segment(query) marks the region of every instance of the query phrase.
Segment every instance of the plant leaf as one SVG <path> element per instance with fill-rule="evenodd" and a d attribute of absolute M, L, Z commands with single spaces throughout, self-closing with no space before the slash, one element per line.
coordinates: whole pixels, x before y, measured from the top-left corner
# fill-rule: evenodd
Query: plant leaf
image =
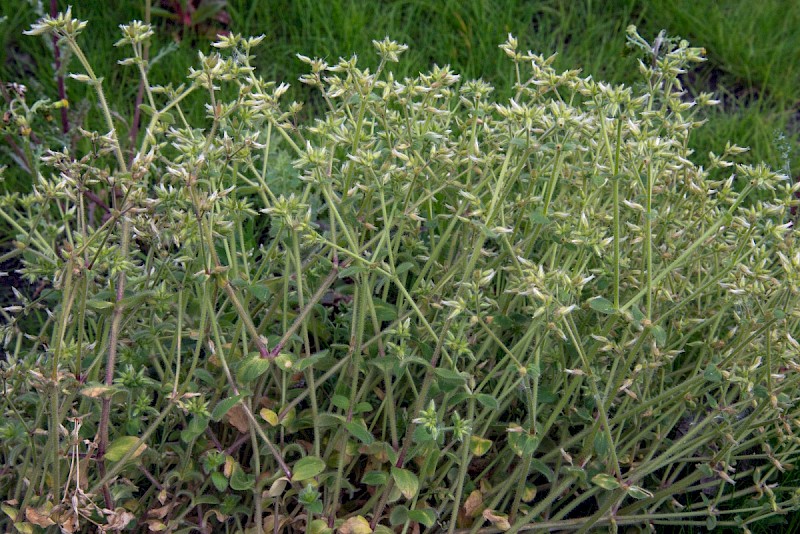
<path fill-rule="evenodd" d="M 359 516 L 352 517 L 348 519 L 339 527 L 338 532 L 340 534 L 372 534 L 372 530 L 367 520 L 363 516 L 357 515 Z"/>
<path fill-rule="evenodd" d="M 612 314 L 616 312 L 612 302 L 607 299 L 598 296 L 593 298 L 589 300 L 590 307 L 596 311 L 607 314 Z"/>
<path fill-rule="evenodd" d="M 408 499 L 412 499 L 417 494 L 419 487 L 419 480 L 415 474 L 408 470 L 395 467 L 391 467 L 391 472 L 392 478 L 402 494 Z"/>
<path fill-rule="evenodd" d="M 704 378 L 710 382 L 714 383 L 718 383 L 722 381 L 722 375 L 715 364 L 709 364 L 706 368 L 704 372 Z"/>
<path fill-rule="evenodd" d="M 358 420 L 345 423 L 345 427 L 349 433 L 355 437 L 364 444 L 369 445 L 374 442 L 374 437 L 366 427 L 362 420 Z"/>
<path fill-rule="evenodd" d="M 244 384 L 248 384 L 253 382 L 262 375 L 269 369 L 270 363 L 269 359 L 262 358 L 256 353 L 255 355 L 251 356 L 240 364 L 237 373 L 237 377 L 240 383 Z"/>
<path fill-rule="evenodd" d="M 478 457 L 483 456 L 490 448 L 492 444 L 491 440 L 476 436 L 472 435 L 474 436 L 470 436 L 470 449 L 473 454 Z"/>
<path fill-rule="evenodd" d="M 135 436 L 123 436 L 113 441 L 109 446 L 105 454 L 105 459 L 114 462 L 121 460 L 139 441 L 139 437 Z M 147 444 L 141 443 L 133 454 L 131 459 L 139 457 L 147 448 Z"/>
<path fill-rule="evenodd" d="M 394 506 L 390 515 L 390 525 L 395 526 L 402 525 L 408 521 L 408 508 L 402 505 L 397 505 L 399 506 Z"/>
<path fill-rule="evenodd" d="M 606 490 L 612 490 L 616 489 L 620 487 L 620 482 L 614 477 L 610 475 L 603 473 L 599 473 L 592 478 L 592 482 L 598 486 Z"/>
<path fill-rule="evenodd" d="M 218 491 L 222 492 L 226 490 L 228 486 L 228 480 L 223 473 L 219 472 L 213 472 L 210 477 L 213 484 Z"/>
<path fill-rule="evenodd" d="M 360 483 L 372 486 L 378 486 L 382 485 L 386 483 L 388 479 L 388 473 L 384 471 L 379 471 L 373 470 L 364 474 Z"/>
<path fill-rule="evenodd" d="M 306 456 L 300 460 L 294 465 L 292 478 L 292 482 L 296 482 L 306 480 L 314 477 L 322 473 L 325 468 L 325 462 L 318 457 L 310 456 Z"/>
<path fill-rule="evenodd" d="M 266 408 L 262 408 L 259 413 L 262 418 L 271 426 L 277 426 L 279 422 L 278 416 L 276 412 L 270 409 Z"/>
<path fill-rule="evenodd" d="M 254 475 L 245 473 L 239 463 L 234 463 L 232 474 L 229 481 L 231 489 L 238 491 L 251 490 L 255 483 L 255 479 Z"/>
<path fill-rule="evenodd" d="M 211 417 L 212 421 L 218 422 L 226 415 L 231 408 L 239 402 L 243 395 L 239 394 L 222 400 L 218 403 L 212 412 Z"/>
<path fill-rule="evenodd" d="M 508 519 L 508 514 L 500 514 L 492 510 L 487 508 L 482 512 L 483 518 L 491 522 L 494 527 L 502 531 L 506 531 L 510 529 L 511 525 Z"/>
<path fill-rule="evenodd" d="M 627 491 L 628 495 L 636 499 L 641 499 L 652 498 L 653 494 L 649 491 L 645 489 L 638 486 L 630 486 Z"/>
<path fill-rule="evenodd" d="M 426 508 L 424 509 L 420 509 L 410 510 L 408 513 L 408 519 L 417 522 L 426 527 L 430 527 L 434 525 L 436 520 L 436 515 L 434 510 L 430 508 Z"/>
<path fill-rule="evenodd" d="M 492 410 L 496 410 L 499 408 L 499 404 L 497 400 L 493 396 L 486 394 L 477 394 L 476 399 L 481 405 Z"/>

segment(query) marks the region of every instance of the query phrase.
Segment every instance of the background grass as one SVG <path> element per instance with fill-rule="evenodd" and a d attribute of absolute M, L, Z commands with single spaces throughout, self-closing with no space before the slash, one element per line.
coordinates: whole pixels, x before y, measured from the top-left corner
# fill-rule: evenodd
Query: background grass
<path fill-rule="evenodd" d="M 749 161 L 763 161 L 797 175 L 798 160 L 797 140 L 800 129 L 800 3 L 789 0 L 762 0 L 756 10 L 748 0 L 728 0 L 720 5 L 710 0 L 521 1 L 463 0 L 342 0 L 328 2 L 324 11 L 312 0 L 228 0 L 225 7 L 231 23 L 225 26 L 212 20 L 201 32 L 185 31 L 160 16 L 152 19 L 159 29 L 153 48 L 153 57 L 166 50 L 152 67 L 153 83 L 178 82 L 195 62 L 197 51 L 208 50 L 208 39 L 202 35 L 215 28 L 268 37 L 257 61 L 262 76 L 293 84 L 290 97 L 308 103 L 307 113 L 314 113 L 317 101 L 310 90 L 295 80 L 306 70 L 295 53 L 326 58 L 330 63 L 355 53 L 366 66 L 376 64 L 371 41 L 387 35 L 412 47 L 395 71 L 398 76 L 413 75 L 435 64 L 449 64 L 465 78 L 481 77 L 495 85 L 500 95 L 508 94 L 512 79 L 511 67 L 496 46 L 512 32 L 524 47 L 543 54 L 558 53 L 557 68 L 579 68 L 598 79 L 616 83 L 633 83 L 637 78 L 635 58 L 626 48 L 624 34 L 627 24 L 638 24 L 643 34 L 653 36 L 665 28 L 668 35 L 684 37 L 707 49 L 710 61 L 685 77 L 689 92 L 713 91 L 723 104 L 709 115 L 709 124 L 694 136 L 693 143 L 701 162 L 709 150 L 721 150 L 727 140 L 752 148 Z M 75 14 L 97 28 L 83 44 L 111 91 L 112 105 L 124 127 L 132 116 L 136 90 L 132 70 L 115 65 L 125 52 L 111 46 L 118 38 L 117 25 L 144 16 L 144 1 L 128 1 L 112 6 L 104 2 L 82 2 L 73 7 Z M 5 21 L 0 27 L 0 80 L 25 80 L 36 94 L 56 95 L 51 52 L 47 41 L 21 35 L 38 16 L 34 1 L 3 2 Z M 79 103 L 87 97 L 86 88 L 68 80 L 68 92 L 76 117 L 85 109 Z M 775 142 L 783 134 L 789 142 Z M 194 112 L 204 114 L 201 105 Z"/>
<path fill-rule="evenodd" d="M 800 159 L 800 30 L 800 3 L 789 0 L 732 0 L 719 4 L 712 0 L 511 1 L 479 0 L 344 0 L 328 2 L 325 12 L 312 0 L 229 0 L 225 6 L 231 24 L 215 26 L 244 34 L 266 34 L 265 44 L 257 59 L 261 75 L 292 84 L 290 98 L 308 102 L 307 113 L 315 114 L 318 102 L 297 79 L 306 69 L 294 54 L 322 57 L 333 63 L 340 56 L 359 55 L 367 66 L 377 64 L 370 41 L 387 36 L 410 45 L 410 50 L 396 68 L 396 76 L 412 75 L 433 65 L 449 63 L 465 78 L 481 77 L 495 85 L 500 95 L 508 95 L 512 78 L 511 65 L 496 47 L 510 32 L 518 37 L 522 47 L 544 54 L 558 52 L 557 68 L 579 68 L 596 78 L 615 83 L 631 83 L 638 78 L 634 56 L 625 47 L 625 29 L 628 24 L 638 24 L 643 35 L 652 36 L 662 29 L 706 48 L 710 61 L 685 77 L 689 92 L 712 91 L 723 103 L 708 116 L 708 124 L 691 139 L 701 161 L 711 149 L 719 153 L 727 141 L 753 148 L 746 161 L 765 161 L 797 178 Z M 74 14 L 91 22 L 83 46 L 109 90 L 110 103 L 124 131 L 132 118 L 136 89 L 134 71 L 116 65 L 127 51 L 112 47 L 118 38 L 117 26 L 144 15 L 144 1 L 127 1 L 112 5 L 100 1 L 75 3 Z M 51 46 L 47 40 L 21 35 L 39 16 L 35 1 L 3 1 L 0 10 L 0 79 L 3 83 L 18 81 L 30 86 L 31 101 L 40 96 L 57 97 Z M 180 82 L 200 51 L 208 51 L 208 39 L 196 31 L 183 32 L 170 22 L 154 16 L 157 32 L 153 47 L 152 83 Z M 85 119 L 89 126 L 99 124 L 90 94 L 82 84 L 67 81 L 73 124 Z M 3 189 L 29 189 L 31 179 L 15 168 L 6 144 L 0 140 L 0 164 L 10 165 Z M 780 528 L 800 529 L 797 515 Z M 10 234 L 0 226 L 0 241 L 9 242 Z M 775 526 L 764 525 L 755 530 L 765 532 Z M 194 113 L 202 117 L 204 110 L 196 105 Z"/>

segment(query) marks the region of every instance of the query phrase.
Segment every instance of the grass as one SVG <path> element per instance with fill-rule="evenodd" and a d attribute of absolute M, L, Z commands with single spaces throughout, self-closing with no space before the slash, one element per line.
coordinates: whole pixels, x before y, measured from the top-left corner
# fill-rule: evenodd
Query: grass
<path fill-rule="evenodd" d="M 482 78 L 493 84 L 501 95 L 509 95 L 514 76 L 508 64 L 497 60 L 497 45 L 512 32 L 526 48 L 542 54 L 559 53 L 555 67 L 563 69 L 581 65 L 585 74 L 614 83 L 633 83 L 637 76 L 634 56 L 622 45 L 627 24 L 639 25 L 644 35 L 654 35 L 662 28 L 707 49 L 709 61 L 689 83 L 689 91 L 713 91 L 724 100 L 721 109 L 708 113 L 711 125 L 690 141 L 701 157 L 724 139 L 753 149 L 745 161 L 764 161 L 778 168 L 797 168 L 800 154 L 797 149 L 800 66 L 800 4 L 778 0 L 761 1 L 756 11 L 745 0 L 733 0 L 720 7 L 715 2 L 618 0 L 609 2 L 577 1 L 509 2 L 441 0 L 388 1 L 348 0 L 333 2 L 323 11 L 313 1 L 229 0 L 230 30 L 245 35 L 266 34 L 266 53 L 258 57 L 256 65 L 266 78 L 291 84 L 290 97 L 310 104 L 309 114 L 320 101 L 310 88 L 296 82 L 305 67 L 294 54 L 325 58 L 330 62 L 341 56 L 359 55 L 365 64 L 374 66 L 371 40 L 388 36 L 412 46 L 396 76 L 412 76 L 436 63 L 448 63 L 465 78 Z M 20 35 L 38 16 L 32 2 L 18 2 L 14 9 L 3 13 L 7 18 L 0 28 L 0 80 L 27 79 L 42 94 L 56 95 L 51 52 L 45 41 Z M 126 87 L 125 91 L 111 91 L 111 106 L 123 128 L 131 121 L 135 91 L 129 82 L 134 72 L 116 66 L 124 51 L 112 46 L 117 39 L 117 31 L 107 31 L 86 44 L 87 53 L 108 87 Z M 178 42 L 178 30 L 162 19 L 153 18 L 161 30 L 155 37 L 154 49 L 168 49 L 152 67 L 152 82 L 158 84 L 181 78 L 196 60 L 196 52 L 209 42 L 190 33 Z M 75 15 L 96 27 L 111 28 L 144 15 L 144 2 L 127 2 L 113 8 L 98 2 L 82 2 L 75 6 Z M 81 84 L 68 81 L 68 91 L 75 113 L 81 113 L 80 101 L 92 97 Z M 774 142 L 780 133 L 791 139 L 789 152 Z M 200 105 L 187 107 L 199 119 L 204 112 Z"/>

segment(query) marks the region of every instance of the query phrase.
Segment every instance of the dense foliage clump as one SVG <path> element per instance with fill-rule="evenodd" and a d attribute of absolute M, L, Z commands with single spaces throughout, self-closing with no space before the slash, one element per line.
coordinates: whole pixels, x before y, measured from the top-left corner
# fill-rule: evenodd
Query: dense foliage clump
<path fill-rule="evenodd" d="M 56 525 L 68 532 L 94 529 L 364 532 L 417 528 L 441 531 L 587 530 L 599 526 L 685 524 L 740 526 L 799 508 L 798 489 L 774 483 L 797 455 L 800 258 L 791 212 L 798 186 L 768 167 L 736 165 L 741 148 L 728 144 L 706 169 L 693 164 L 688 144 L 698 107 L 715 103 L 706 93 L 690 100 L 678 77 L 703 51 L 661 36 L 651 45 L 629 27 L 629 44 L 643 53 L 639 86 L 612 86 L 551 68 L 553 59 L 521 51 L 512 36 L 501 47 L 516 67 L 515 97 L 492 101 L 492 87 L 480 80 L 463 81 L 446 66 L 400 81 L 389 70 L 406 47 L 389 40 L 374 43 L 381 61 L 374 73 L 360 68 L 355 57 L 334 64 L 301 56 L 311 69 L 300 81 L 318 88 L 328 111 L 309 123 L 300 120 L 301 105 L 280 100 L 288 87 L 259 79 L 250 62 L 259 38 L 222 37 L 180 86 L 150 86 L 142 50 L 152 30 L 138 21 L 124 27 L 121 44 L 134 52 L 124 63 L 144 79 L 146 127 L 134 154 L 125 153 L 103 89 L 76 41 L 85 24 L 67 14 L 35 24 L 30 33 L 59 35 L 84 71 L 72 76 L 94 88 L 108 131 L 83 131 L 79 154 L 56 148 L 42 154 L 34 193 L 0 200 L 0 215 L 12 226 L 21 275 L 41 287 L 5 311 L 0 483 L 5 523 L 23 532 Z M 180 105 L 189 94 L 207 93 L 206 122 L 191 125 Z M 20 91 L 11 112 L 36 113 Z"/>

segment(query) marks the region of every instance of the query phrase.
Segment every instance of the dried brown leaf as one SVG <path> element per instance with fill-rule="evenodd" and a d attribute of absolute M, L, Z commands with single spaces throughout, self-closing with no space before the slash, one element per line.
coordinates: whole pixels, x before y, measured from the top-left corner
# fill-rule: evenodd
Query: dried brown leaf
<path fill-rule="evenodd" d="M 25 517 L 27 521 L 37 526 L 45 528 L 52 526 L 56 524 L 49 516 L 49 515 L 45 510 L 41 509 L 35 509 L 30 507 L 25 509 Z"/>
<path fill-rule="evenodd" d="M 237 404 L 228 411 L 226 415 L 226 420 L 240 432 L 245 433 L 249 431 L 248 420 L 245 410 L 241 404 Z"/>
<path fill-rule="evenodd" d="M 499 514 L 488 508 L 483 511 L 483 518 L 489 521 L 493 524 L 494 528 L 495 527 L 502 531 L 506 531 L 510 529 L 511 525 L 508 520 L 508 516 L 505 514 Z"/>
<path fill-rule="evenodd" d="M 465 514 L 469 517 L 476 517 L 480 511 L 483 506 L 483 501 L 481 492 L 479 490 L 475 490 L 470 493 L 463 506 Z"/>

